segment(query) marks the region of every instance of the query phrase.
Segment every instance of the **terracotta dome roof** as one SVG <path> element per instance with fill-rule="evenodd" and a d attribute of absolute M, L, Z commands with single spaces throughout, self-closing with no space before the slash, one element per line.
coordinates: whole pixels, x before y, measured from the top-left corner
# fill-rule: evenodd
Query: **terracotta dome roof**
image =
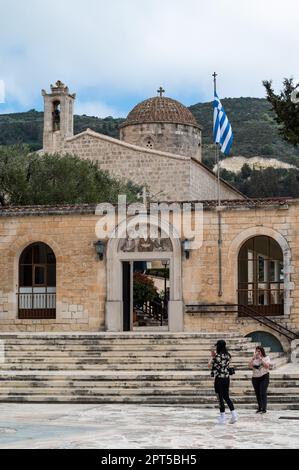
<path fill-rule="evenodd" d="M 130 125 L 148 123 L 170 123 L 191 125 L 196 127 L 200 127 L 192 113 L 183 105 L 176 100 L 162 96 L 158 96 L 146 100 L 136 105 L 128 115 L 126 121 L 120 126 L 123 127 Z"/>

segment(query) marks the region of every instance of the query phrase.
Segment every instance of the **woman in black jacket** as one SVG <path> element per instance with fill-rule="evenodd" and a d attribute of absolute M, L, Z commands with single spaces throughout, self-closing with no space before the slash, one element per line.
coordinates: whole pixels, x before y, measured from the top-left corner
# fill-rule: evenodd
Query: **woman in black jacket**
<path fill-rule="evenodd" d="M 225 415 L 225 402 L 226 402 L 231 412 L 231 417 L 230 424 L 236 423 L 238 419 L 237 414 L 235 410 L 234 405 L 229 396 L 230 374 L 229 370 L 230 368 L 230 362 L 231 356 L 226 347 L 226 343 L 223 339 L 216 342 L 216 352 L 213 350 L 211 353 L 211 358 L 209 362 L 209 366 L 212 370 L 211 375 L 215 377 L 214 388 L 219 400 L 220 416 L 218 419 L 219 424 L 225 424 L 226 420 Z"/>

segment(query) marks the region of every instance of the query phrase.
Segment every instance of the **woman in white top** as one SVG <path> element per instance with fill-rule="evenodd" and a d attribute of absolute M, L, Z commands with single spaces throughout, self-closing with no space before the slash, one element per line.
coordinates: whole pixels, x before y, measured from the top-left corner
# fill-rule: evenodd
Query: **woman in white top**
<path fill-rule="evenodd" d="M 266 413 L 267 409 L 267 391 L 269 383 L 269 379 L 270 359 L 266 354 L 264 348 L 260 346 L 258 346 L 252 359 L 249 364 L 249 366 L 253 371 L 252 381 L 256 396 L 258 405 L 257 413 Z"/>

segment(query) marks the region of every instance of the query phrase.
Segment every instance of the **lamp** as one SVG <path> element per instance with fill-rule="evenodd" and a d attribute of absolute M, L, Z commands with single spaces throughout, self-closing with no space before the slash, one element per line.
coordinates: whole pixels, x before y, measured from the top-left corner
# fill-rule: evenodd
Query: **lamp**
<path fill-rule="evenodd" d="M 99 240 L 95 242 L 94 243 L 95 249 L 98 256 L 100 260 L 103 260 L 105 249 L 105 243 L 103 241 Z"/>
<path fill-rule="evenodd" d="M 167 268 L 169 264 L 169 260 L 167 259 L 165 259 L 161 261 L 161 263 L 165 269 Z"/>
<path fill-rule="evenodd" d="M 186 259 L 189 259 L 190 255 L 191 247 L 191 241 L 189 239 L 185 239 L 185 241 L 184 239 L 182 243 L 184 254 L 185 252 Z"/>

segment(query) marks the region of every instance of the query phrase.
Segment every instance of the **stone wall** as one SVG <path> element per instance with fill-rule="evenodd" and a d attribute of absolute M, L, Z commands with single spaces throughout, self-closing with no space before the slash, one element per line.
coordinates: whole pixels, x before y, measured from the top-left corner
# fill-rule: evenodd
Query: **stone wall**
<path fill-rule="evenodd" d="M 199 199 L 198 196 L 200 193 L 200 200 L 217 200 L 218 196 L 218 186 L 215 175 L 201 165 L 195 160 L 191 160 L 190 165 L 190 185 L 191 199 Z M 245 197 L 227 185 L 221 182 L 220 187 L 220 196 L 222 200 L 227 200 L 242 199 Z"/>
<path fill-rule="evenodd" d="M 84 159 L 91 159 L 99 162 L 102 169 L 107 171 L 115 177 L 130 180 L 142 186 L 147 184 L 152 194 L 159 194 L 159 199 L 180 201 L 193 199 L 214 199 L 217 191 L 217 183 L 215 177 L 207 170 L 198 163 L 188 157 L 140 147 L 105 136 L 89 130 L 83 133 L 67 139 L 57 147 L 57 152 L 62 152 L 74 154 Z M 228 186 L 222 184 L 222 194 L 225 199 L 239 199 L 244 197 Z"/>
<path fill-rule="evenodd" d="M 98 261 L 93 244 L 96 239 L 95 228 L 98 217 L 87 213 L 69 214 L 66 208 L 62 215 L 40 215 L 37 208 L 35 216 L 13 215 L 6 216 L 0 213 L 0 330 L 5 331 L 21 330 L 34 331 L 57 331 L 72 330 L 97 331 L 105 327 L 106 277 L 106 260 Z M 292 329 L 299 329 L 299 293 L 297 287 L 299 283 L 299 202 L 269 204 L 269 207 L 246 207 L 246 201 L 238 208 L 227 208 L 221 213 L 223 242 L 222 255 L 223 295 L 218 297 L 218 217 L 215 210 L 206 208 L 204 212 L 203 245 L 198 249 L 191 251 L 189 260 L 183 254 L 182 273 L 177 273 L 177 282 L 182 282 L 183 298 L 186 309 L 183 328 L 187 331 L 241 331 L 245 334 L 258 330 L 268 330 L 249 320 L 237 317 L 236 313 L 228 311 L 224 313 L 192 311 L 187 305 L 218 304 L 237 304 L 238 300 L 237 294 L 238 280 L 237 264 L 239 249 L 248 238 L 258 235 L 265 235 L 273 238 L 281 245 L 284 255 L 285 291 L 285 313 L 283 317 L 276 318 Z M 17 320 L 18 261 L 22 250 L 31 243 L 38 241 L 46 243 L 54 250 L 57 261 L 57 320 Z"/>
<path fill-rule="evenodd" d="M 201 131 L 199 128 L 188 125 L 167 123 L 147 123 L 145 124 L 138 124 L 121 127 L 120 134 L 120 139 L 124 141 L 138 146 L 151 148 L 156 150 L 168 152 L 185 156 L 192 157 L 200 161 L 202 158 L 202 144 Z"/>
<path fill-rule="evenodd" d="M 8 218 L 0 217 L 0 331 L 89 331 L 96 331 L 104 328 L 104 321 L 106 282 L 104 264 L 98 261 L 93 244 L 96 239 L 95 232 L 95 225 L 97 218 L 93 216 L 40 216 Z M 19 320 L 17 313 L 18 269 L 19 256 L 25 247 L 39 241 L 48 244 L 56 254 L 57 270 L 57 285 L 56 289 L 57 309 L 57 320 Z"/>
<path fill-rule="evenodd" d="M 222 247 L 222 262 L 223 294 L 219 298 L 218 273 L 218 217 L 215 211 L 204 211 L 204 243 L 200 249 L 192 251 L 189 259 L 183 263 L 183 293 L 185 304 L 198 305 L 198 312 L 186 307 L 185 320 L 185 331 L 215 331 L 219 332 L 240 330 L 246 334 L 256 331 L 267 331 L 278 337 L 285 347 L 287 343 L 283 337 L 250 319 L 239 318 L 235 312 L 217 313 L 217 308 L 213 313 L 213 304 L 238 304 L 238 270 L 237 263 L 239 250 L 242 244 L 249 238 L 256 235 L 265 235 L 274 238 L 280 245 L 284 253 L 285 295 L 284 317 L 273 317 L 292 330 L 299 330 L 299 296 L 297 286 L 299 281 L 299 206 L 298 203 L 288 206 L 254 209 L 244 208 L 225 210 L 221 213 L 223 242 Z M 209 312 L 202 312 L 201 304 L 211 305 Z"/>
<path fill-rule="evenodd" d="M 153 194 L 160 193 L 161 199 L 174 200 L 182 200 L 189 199 L 190 195 L 189 186 L 189 159 L 186 157 L 164 153 L 148 149 L 142 149 L 126 143 L 88 131 L 88 132 L 67 140 L 62 151 L 75 154 L 84 159 L 92 159 L 99 162 L 101 169 L 105 170 L 115 177 L 130 180 L 141 185 L 148 185 Z"/>

